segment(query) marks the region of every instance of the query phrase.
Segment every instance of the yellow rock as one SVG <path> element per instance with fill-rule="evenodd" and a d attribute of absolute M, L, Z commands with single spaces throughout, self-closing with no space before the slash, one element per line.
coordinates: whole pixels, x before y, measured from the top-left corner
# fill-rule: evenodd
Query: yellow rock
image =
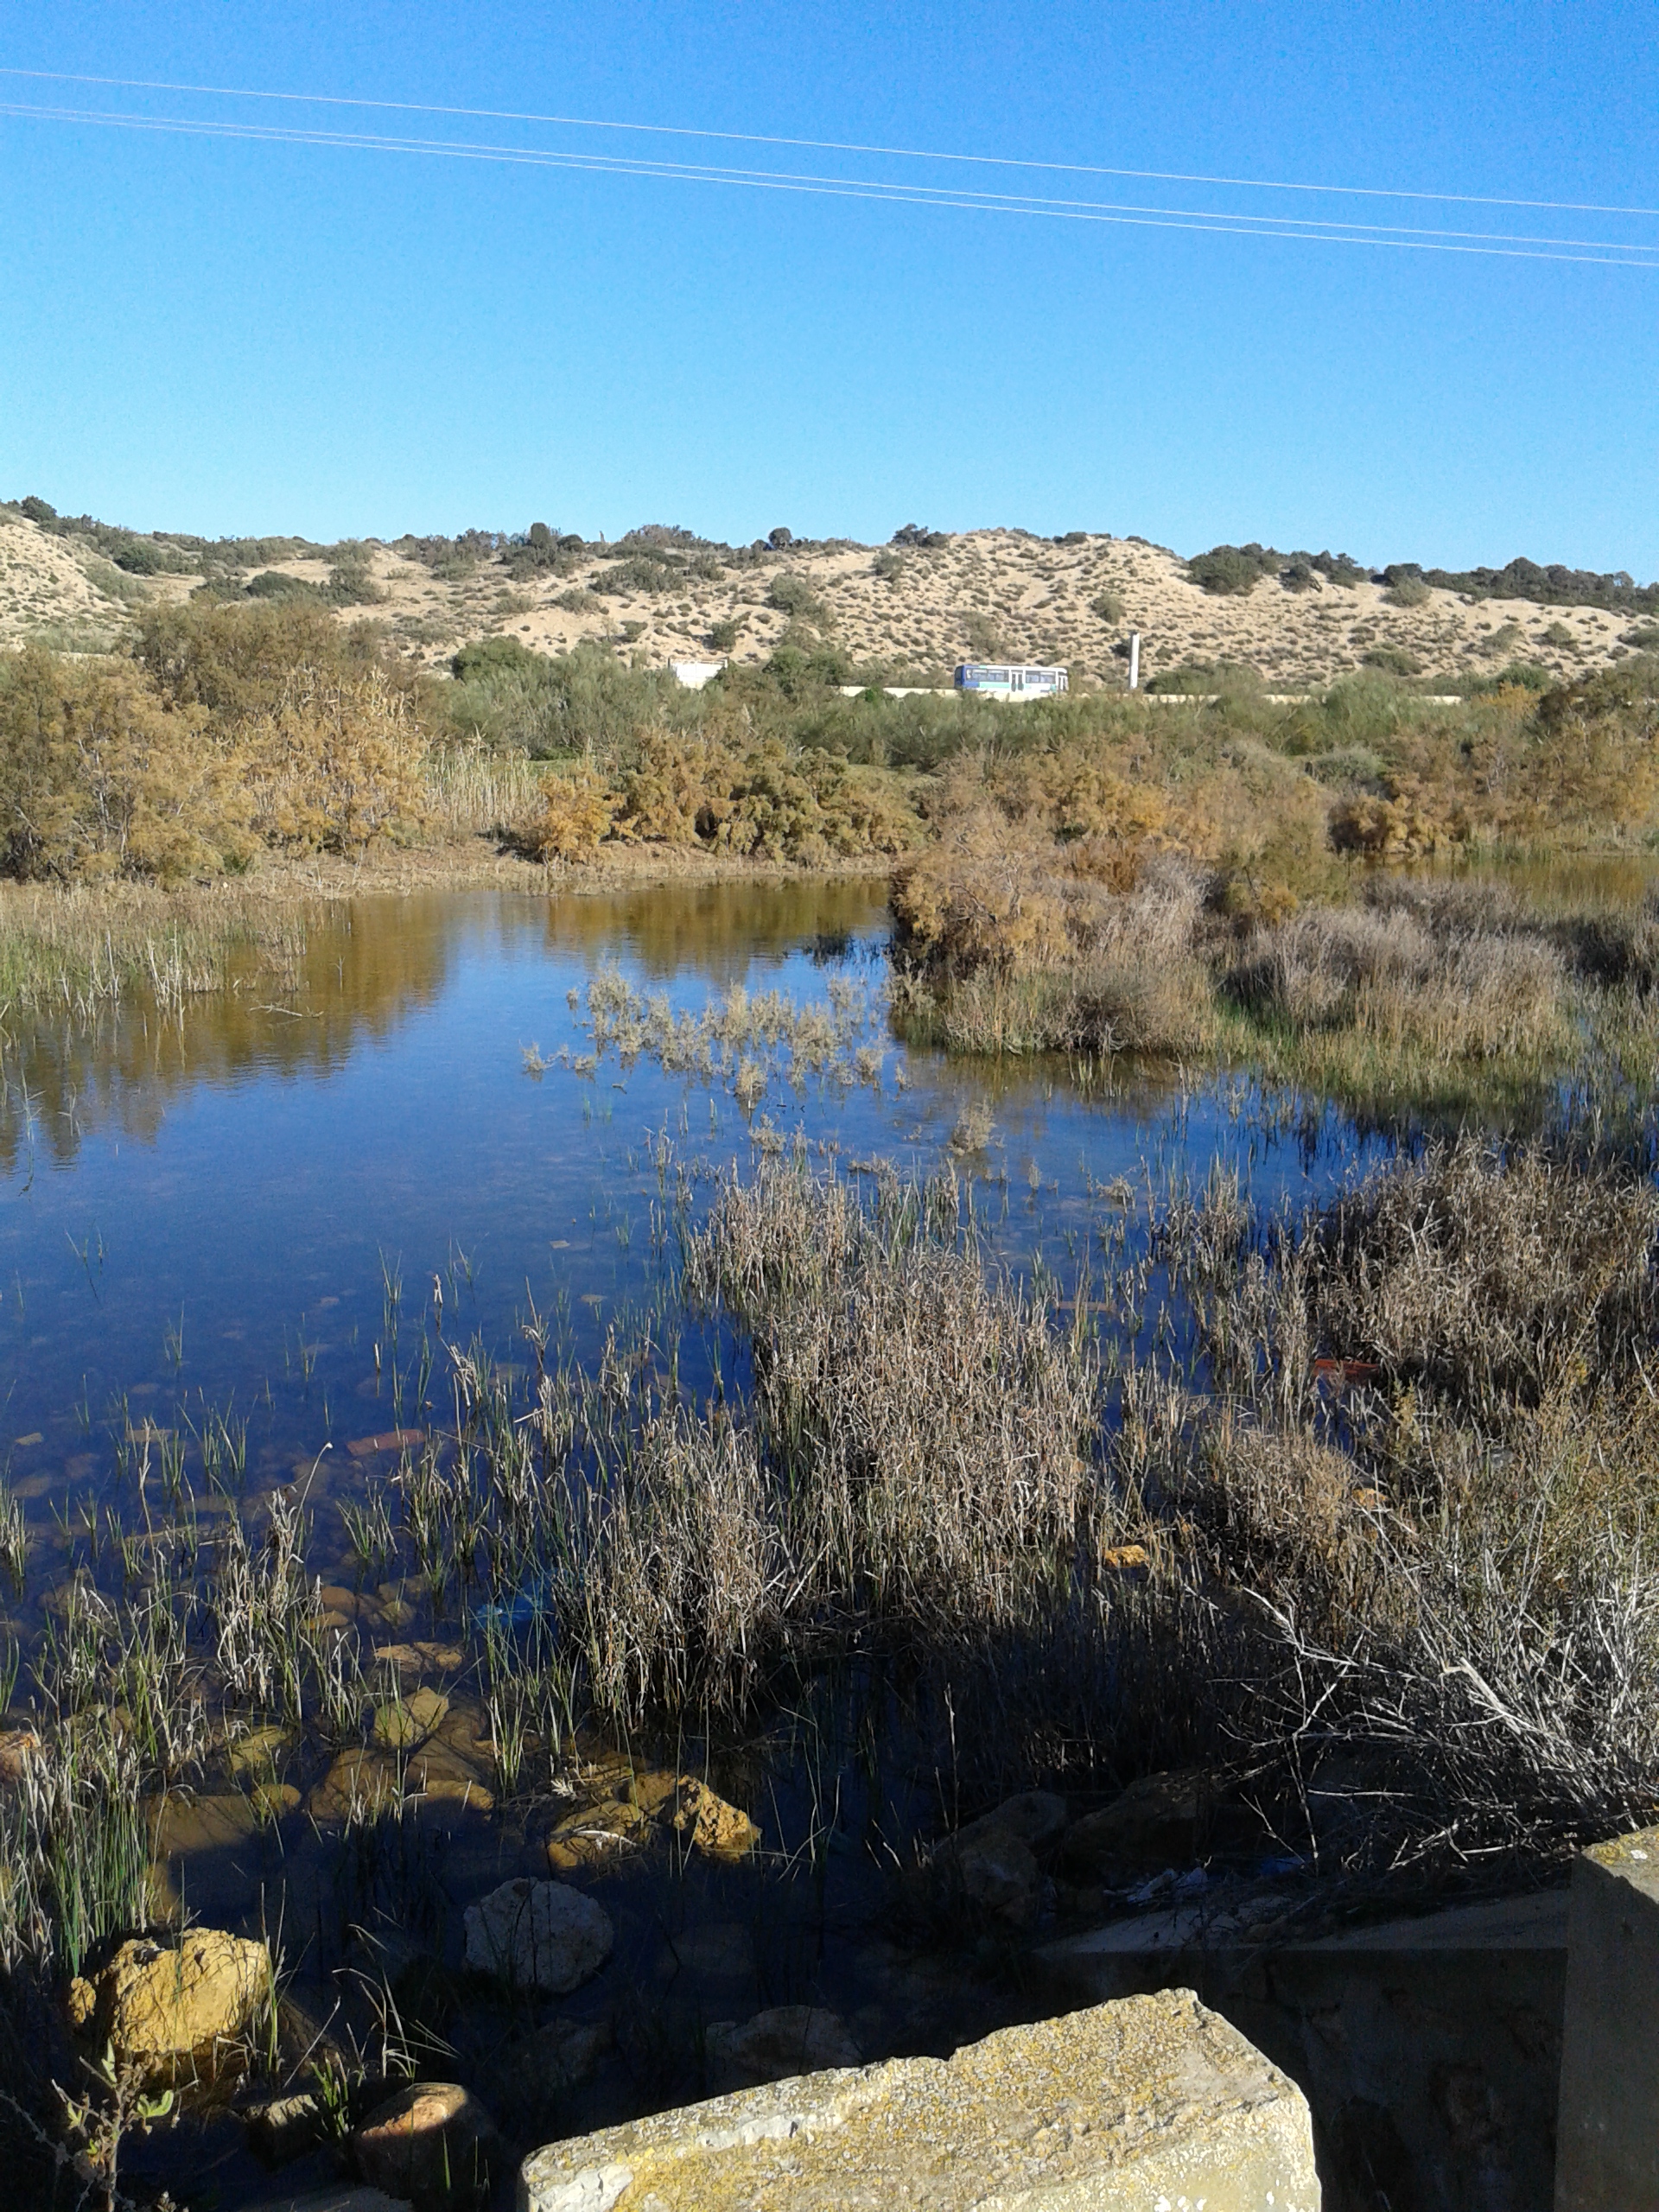
<path fill-rule="evenodd" d="M 311 1791 L 307 1803 L 313 1817 L 321 1822 L 342 1822 L 351 1817 L 354 1805 L 369 1814 L 397 1808 L 404 1791 L 396 1761 L 385 1752 L 366 1750 L 346 1753 L 338 1758 Z"/>
<path fill-rule="evenodd" d="M 760 1830 L 747 1814 L 727 1802 L 696 1777 L 681 1777 L 676 1795 L 672 1824 L 677 1832 L 688 1837 L 695 1847 L 716 1859 L 734 1859 L 747 1856 L 760 1841 Z"/>
<path fill-rule="evenodd" d="M 1040 2206 L 1046 2212 L 1143 2212 L 1200 2205 L 1217 2212 L 1317 2212 L 1320 2201 L 1307 2105 L 1299 2088 L 1190 1992 L 1174 1989 L 998 2032 L 943 2061 L 927 2057 L 818 2072 L 550 2145 L 524 2159 L 518 2182 L 519 2212 L 568 2212 L 579 2204 L 609 2212 L 965 2212 Z"/>
<path fill-rule="evenodd" d="M 623 1798 L 588 1806 L 563 1818 L 556 1825 L 547 1843 L 547 1858 L 554 1872 L 569 1872 L 584 1866 L 611 1865 L 647 1840 L 652 1829 L 649 1814 L 639 1806 Z"/>
<path fill-rule="evenodd" d="M 69 2016 L 75 2031 L 112 2046 L 118 2064 L 135 2065 L 148 2083 L 166 2084 L 209 2079 L 238 2055 L 234 2047 L 273 1993 L 270 1962 L 264 1945 L 215 1930 L 200 1929 L 189 1930 L 175 1948 L 137 1938 L 124 1942 L 99 1975 L 71 1983 Z"/>
<path fill-rule="evenodd" d="M 448 1699 L 429 1686 L 423 1685 L 406 1700 L 385 1702 L 376 1707 L 373 1731 L 376 1742 L 387 1748 L 407 1748 L 434 1732 L 448 1713 Z"/>
<path fill-rule="evenodd" d="M 255 1728 L 226 1747 L 226 1763 L 232 1774 L 239 1777 L 249 1774 L 273 1775 L 294 1741 L 290 1730 L 274 1725 Z"/>

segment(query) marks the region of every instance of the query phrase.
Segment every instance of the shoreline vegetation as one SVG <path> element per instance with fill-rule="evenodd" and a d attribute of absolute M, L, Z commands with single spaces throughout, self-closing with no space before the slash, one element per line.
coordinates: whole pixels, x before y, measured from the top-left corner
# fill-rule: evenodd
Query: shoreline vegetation
<path fill-rule="evenodd" d="M 1135 1909 L 1147 1876 L 1077 1839 L 1136 1787 L 1185 1790 L 1182 1860 L 1274 1930 L 1552 1880 L 1580 1840 L 1653 1817 L 1659 1792 L 1659 1590 L 1649 1561 L 1659 1407 L 1645 1360 L 1659 1313 L 1651 1091 L 1659 1071 L 1659 908 L 1508 883 L 1448 865 L 1507 851 L 1653 849 L 1659 664 L 1643 656 L 1554 690 L 1515 678 L 1447 710 L 1381 675 L 1287 709 L 1243 692 L 1208 708 L 1146 708 L 1103 693 L 1011 711 L 958 701 L 847 700 L 795 663 L 683 695 L 599 656 L 459 655 L 449 692 L 315 609 L 280 603 L 147 610 L 130 657 L 82 664 L 31 650 L 0 666 L 0 1027 L 291 980 L 305 957 L 308 901 L 449 883 L 597 889 L 677 871 L 888 875 L 895 936 L 879 1019 L 949 1051 L 1242 1066 L 1375 1116 L 1402 1140 L 1391 1162 L 1324 1203 L 1270 1212 L 1227 1178 L 1095 1200 L 1071 1282 L 1015 1280 L 987 1250 L 970 1178 L 827 1177 L 768 1124 L 760 1165 L 710 1189 L 660 1141 L 651 1300 L 586 1369 L 532 1306 L 512 1351 L 445 1336 L 442 1300 L 407 1311 L 390 1275 L 374 1365 L 389 1426 L 345 1471 L 251 1484 L 245 1418 L 179 1395 L 111 1428 L 115 1469 L 97 1502 L 43 1538 L 0 1478 L 0 1571 L 39 1618 L 0 1645 L 0 2137 L 17 2171 L 116 2194 L 123 2138 L 238 2081 L 311 2094 L 337 2134 L 435 2051 L 467 1995 L 427 1842 L 437 1811 L 540 1851 L 597 1804 L 592 1773 L 617 1747 L 762 1796 L 785 1770 L 807 1814 L 766 1866 L 821 1885 L 857 1802 L 888 1921 L 913 1948 L 1017 1945 L 1023 1922 L 970 1892 L 944 1837 L 1017 1791 L 1057 1792 L 1077 1824 L 1043 1866 L 1063 1917 Z M 64 1992 L 128 1936 L 175 1942 L 184 1914 L 156 1878 L 168 1821 L 200 1798 L 321 1867 L 315 1931 L 265 1931 L 267 1989 L 209 2070 L 159 2083 L 71 2033 Z M 819 1019 L 734 991 L 698 1023 L 601 976 L 588 994 L 594 1045 L 689 1071 L 836 1064 L 879 1083 L 878 995 L 844 989 Z M 382 1971 L 352 1948 L 363 1926 L 400 1916 L 421 1942 Z M 499 731 L 556 730 L 557 747 L 457 742 L 493 702 Z M 340 1967 L 334 2016 L 319 2030 L 292 1993 Z M 884 1814 L 870 1777 L 888 1760 L 908 1777 L 907 1814 Z M 649 1825 L 632 1796 L 602 1815 L 635 1839 Z M 682 1351 L 695 1344 L 712 1387 L 682 1387 Z"/>
<path fill-rule="evenodd" d="M 973 699 L 842 697 L 830 657 L 795 646 L 696 692 L 590 649 L 553 660 L 498 636 L 458 652 L 447 683 L 404 661 L 370 622 L 345 628 L 321 608 L 278 601 L 146 608 L 130 654 L 85 663 L 31 647 L 0 663 L 0 1007 L 72 1007 L 149 985 L 162 1001 L 291 969 L 307 901 L 381 889 L 478 886 L 571 892 L 674 878 L 829 872 L 891 876 L 898 1033 L 954 1052 L 1224 1061 L 1380 1111 L 1535 1113 L 1553 1083 L 1591 1068 L 1639 1089 L 1655 1068 L 1659 922 L 1592 898 L 1562 906 L 1481 877 L 1497 855 L 1652 851 L 1659 836 L 1659 659 L 1643 653 L 1555 689 L 1517 669 L 1448 709 L 1376 670 L 1287 708 L 1242 683 L 1207 706 L 1161 706 L 1087 691 L 1014 709 Z"/>

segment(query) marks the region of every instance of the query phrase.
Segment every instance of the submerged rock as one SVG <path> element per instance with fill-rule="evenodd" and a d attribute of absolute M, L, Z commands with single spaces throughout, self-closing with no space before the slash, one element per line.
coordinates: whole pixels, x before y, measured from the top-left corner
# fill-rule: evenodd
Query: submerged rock
<path fill-rule="evenodd" d="M 649 1814 L 639 1805 L 625 1798 L 589 1805 L 563 1817 L 554 1828 L 546 1846 L 548 1861 L 555 1872 L 574 1872 L 584 1866 L 613 1865 L 631 1848 L 637 1848 L 650 1838 L 654 1827 Z"/>
<path fill-rule="evenodd" d="M 953 1855 L 965 1895 L 974 1903 L 1016 1925 L 1024 1925 L 1035 1916 L 1043 1898 L 1044 1873 L 1033 1851 L 1015 1835 L 994 1828 L 957 1847 Z"/>
<path fill-rule="evenodd" d="M 500 2108 L 509 2114 L 537 2125 L 556 2117 L 561 2099 L 590 2082 L 612 2040 L 610 2028 L 603 2024 L 554 2019 L 504 2052 L 499 2073 L 493 2077 L 499 2088 Z"/>
<path fill-rule="evenodd" d="M 484 2105 L 465 2088 L 451 2083 L 416 2082 L 404 2088 L 375 2109 L 349 2139 L 353 2162 L 364 2182 L 412 2202 L 417 2212 L 467 2212 L 487 2198 L 492 2164 L 499 2157 L 495 2127 Z"/>
<path fill-rule="evenodd" d="M 672 1829 L 705 1855 L 728 1861 L 747 1857 L 760 1843 L 761 1832 L 747 1814 L 725 1800 L 697 1777 L 668 1770 L 623 1770 L 613 1777 L 613 1795 L 590 1802 L 561 1819 L 546 1845 L 550 1864 L 556 1872 L 572 1872 L 584 1866 L 612 1865 L 631 1847 L 642 1847 L 660 1828 Z"/>
<path fill-rule="evenodd" d="M 0 1787 L 13 1787 L 21 1780 L 27 1764 L 40 1749 L 40 1738 L 35 1730 L 26 1726 L 0 1732 Z"/>
<path fill-rule="evenodd" d="M 857 2067 L 862 2056 L 839 2016 L 824 2008 L 793 2005 L 762 2012 L 744 2023 L 713 2022 L 706 2031 L 705 2045 L 710 2094 L 719 2094 L 830 2069 Z"/>
<path fill-rule="evenodd" d="M 216 1930 L 197 1928 L 168 1948 L 144 1938 L 126 1941 L 97 1975 L 72 1981 L 67 2001 L 71 2023 L 77 2033 L 112 2048 L 118 2064 L 131 2064 L 149 2084 L 165 2086 L 213 2078 L 274 1992 L 270 1961 L 265 1945 Z"/>
<path fill-rule="evenodd" d="M 390 1749 L 409 1748 L 432 1734 L 448 1715 L 449 1698 L 427 1684 L 416 1688 L 407 1700 L 389 1700 L 375 1707 L 373 1732 L 377 1744 Z"/>
<path fill-rule="evenodd" d="M 554 1995 L 567 1994 L 596 1975 L 610 1955 L 615 1935 L 609 1916 L 597 1902 L 564 1884 L 520 1878 L 506 1883 L 467 1910 L 465 1916 L 465 1958 L 468 1968 L 501 1977 L 517 1988 L 536 1988 Z"/>
<path fill-rule="evenodd" d="M 1045 1877 L 1036 1853 L 1054 1842 L 1065 1830 L 1068 1815 L 1065 1801 L 1052 1792 L 1033 1791 L 1017 1795 L 963 1828 L 939 1847 L 938 1861 L 957 1872 L 964 1893 L 975 1904 L 1021 1926 L 1035 1916 L 1044 1897 Z"/>

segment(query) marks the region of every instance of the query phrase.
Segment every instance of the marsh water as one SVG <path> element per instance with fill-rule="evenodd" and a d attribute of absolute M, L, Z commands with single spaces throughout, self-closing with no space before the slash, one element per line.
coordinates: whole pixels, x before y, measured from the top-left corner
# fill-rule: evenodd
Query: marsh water
<path fill-rule="evenodd" d="M 248 1497 L 302 1477 L 327 1568 L 350 1580 L 340 1509 L 389 1466 L 397 1433 L 442 1421 L 449 1346 L 523 1363 L 527 1316 L 556 1317 L 566 1358 L 587 1366 L 653 1305 L 671 1326 L 669 1176 L 704 1204 L 719 1175 L 791 1149 L 817 1173 L 958 1176 L 985 1245 L 1013 1271 L 1078 1288 L 1106 1223 L 1133 1240 L 1155 1193 L 1223 1162 L 1268 1202 L 1322 1195 L 1385 1149 L 1328 1105 L 1268 1096 L 1231 1075 L 1112 1074 L 1058 1061 L 974 1065 L 904 1045 L 887 1021 L 886 884 L 880 880 L 664 887 L 616 895 L 369 897 L 326 909 L 310 927 L 302 975 L 279 990 L 256 976 L 168 1016 L 130 1001 L 88 1027 L 47 1018 L 10 1028 L 0 1109 L 0 1463 L 30 1526 L 30 1573 L 9 1626 L 25 1652 L 131 1468 L 132 1439 L 169 1440 L 191 1464 L 210 1411 L 246 1425 Z M 700 2092 L 705 2024 L 784 2002 L 834 2005 L 866 2052 L 950 2048 L 1033 2002 L 995 1961 L 903 1952 L 887 1939 L 880 1873 L 841 1836 L 829 1857 L 796 1848 L 814 1827 L 799 1764 L 755 1756 L 728 1788 L 763 1805 L 768 1853 L 749 1865 L 593 1874 L 618 1931 L 613 1965 L 558 2017 L 601 2026 L 609 2052 L 590 2084 L 522 2124 L 561 2133 Z M 215 1924 L 280 1934 L 294 1992 L 326 2023 L 347 1974 L 368 1984 L 353 1929 L 369 1921 L 454 1964 L 459 1906 L 508 1875 L 547 1872 L 545 1839 L 520 1817 L 337 1835 L 318 1807 L 327 1777 L 295 1752 L 291 1813 L 254 1821 L 219 1777 L 196 1812 L 170 1810 L 162 1850 L 189 1910 Z M 594 1008 L 633 993 L 656 1034 L 739 991 L 832 1010 L 836 1049 L 809 1071 L 785 1054 L 715 1052 L 690 1070 L 594 1039 Z M 538 2022 L 452 1990 L 438 2037 L 409 2054 L 425 2071 L 486 2081 Z M 238 2137 L 188 2153 L 225 2203 L 260 2193 Z M 358 1624 L 391 1634 L 403 1607 L 367 1596 Z M 900 1745 L 882 1788 L 908 1788 Z M 179 2145 L 138 2152 L 170 2174 Z"/>
<path fill-rule="evenodd" d="M 975 1183 L 976 1219 L 1011 1263 L 1074 1276 L 1084 1256 L 1098 1186 L 1125 1179 L 1137 1193 L 1224 1159 L 1267 1197 L 1324 1190 L 1373 1150 L 1334 1112 L 1263 1109 L 1247 1084 L 1163 1074 L 1079 1084 L 1065 1061 L 976 1066 L 895 1043 L 879 1006 L 887 928 L 884 883 L 835 880 L 540 899 L 486 893 L 359 899 L 311 928 L 301 987 L 278 995 L 266 982 L 188 1002 L 175 1019 L 125 1004 L 91 1030 L 42 1020 L 8 1042 L 0 1112 L 0 1449 L 25 1500 L 98 1481 L 113 1426 L 232 1405 L 250 1420 L 250 1466 L 276 1479 L 392 1422 L 388 1304 L 410 1325 L 512 1359 L 526 1309 L 561 1311 L 576 1359 L 595 1353 L 618 1317 L 646 1300 L 661 1264 L 651 1233 L 664 1137 L 677 1160 L 706 1168 L 748 1167 L 760 1146 L 804 1140 L 818 1170 L 933 1173 L 947 1161 Z M 737 1097 L 730 1077 L 667 1074 L 647 1053 L 577 1071 L 556 1056 L 591 1054 L 584 995 L 596 976 L 617 976 L 691 1014 L 736 986 L 814 1005 L 835 985 L 861 996 L 864 1056 L 795 1084 L 775 1065 L 763 1093 Z M 958 1126 L 976 1101 L 990 1116 L 986 1141 L 964 1146 Z"/>

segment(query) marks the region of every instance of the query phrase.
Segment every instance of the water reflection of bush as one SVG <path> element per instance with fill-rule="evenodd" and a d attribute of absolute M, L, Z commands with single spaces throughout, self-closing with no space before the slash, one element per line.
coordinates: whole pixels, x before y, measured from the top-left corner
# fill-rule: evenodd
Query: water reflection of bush
<path fill-rule="evenodd" d="M 342 1068 L 359 1042 L 385 1037 L 413 1011 L 438 999 L 468 942 L 543 949 L 550 955 L 628 958 L 654 978 L 689 972 L 721 983 L 737 980 L 755 957 L 779 957 L 801 944 L 880 925 L 885 912 L 886 882 L 877 878 L 642 887 L 613 893 L 553 898 L 445 893 L 321 902 L 308 914 L 304 951 L 295 975 L 271 976 L 250 959 L 232 967 L 229 988 L 187 1001 L 176 1016 L 137 998 L 84 1022 L 67 1016 L 16 1017 L 0 1036 L 0 1164 L 10 1173 L 34 1147 L 60 1165 L 73 1159 L 89 1131 L 112 1125 L 137 1141 L 153 1140 L 169 1102 L 200 1085 L 232 1083 L 253 1074 L 327 1076 Z"/>
<path fill-rule="evenodd" d="M 804 944 L 881 925 L 887 918 L 887 879 L 862 877 L 663 884 L 610 893 L 559 897 L 547 902 L 544 938 L 548 951 L 632 961 L 653 980 L 688 972 L 725 986 L 741 979 L 755 957 L 779 957 Z"/>
<path fill-rule="evenodd" d="M 305 949 L 296 974 L 274 976 L 251 963 L 232 969 L 229 988 L 188 999 L 175 1015 L 138 998 L 81 1022 L 66 1015 L 15 1020 L 3 1040 L 4 1088 L 0 1090 L 0 1160 L 10 1173 L 33 1144 L 60 1164 L 73 1160 L 83 1135 L 112 1124 L 137 1141 L 154 1139 L 169 1101 L 200 1086 L 233 1083 L 251 1074 L 327 1075 L 341 1068 L 359 1040 L 385 1036 L 416 1007 L 433 1002 L 445 985 L 462 931 L 458 900 L 378 899 L 321 905 L 308 918 Z"/>

